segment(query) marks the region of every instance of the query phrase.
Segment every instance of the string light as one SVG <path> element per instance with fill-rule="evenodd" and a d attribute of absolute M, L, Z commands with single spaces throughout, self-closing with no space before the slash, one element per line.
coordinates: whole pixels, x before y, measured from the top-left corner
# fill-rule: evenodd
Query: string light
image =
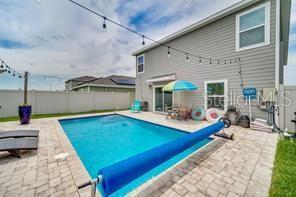
<path fill-rule="evenodd" d="M 171 55 L 170 51 L 170 47 L 168 47 L 168 53 L 167 51 L 168 57 L 169 59 Z"/>
<path fill-rule="evenodd" d="M 22 78 L 22 74 L 13 69 L 11 68 L 13 67 L 8 66 L 4 61 L 4 60 L 0 58 L 1 63 L 1 67 L 3 70 L 3 71 L 9 73 L 7 74 L 11 74 L 12 72 L 12 76 L 16 76 L 17 75 L 21 78 Z M 4 68 L 5 66 L 5 69 L 3 69 Z"/>
<path fill-rule="evenodd" d="M 23 75 L 19 72 L 15 71 L 17 70 L 12 69 L 12 67 L 7 65 L 0 57 L 1 65 L 0 67 L 4 70 L 2 71 L 9 73 L 7 74 L 12 74 L 12 76 L 20 78 L 23 78 Z M 33 73 L 29 73 L 29 75 L 37 77 L 42 77 L 46 80 L 48 78 L 55 79 L 61 81 L 63 80 L 59 77 L 46 75 L 35 74 Z M 5 69 L 2 68 L 6 67 L 5 68 Z"/>
<path fill-rule="evenodd" d="M 106 17 L 99 13 L 81 4 L 80 4 L 73 0 L 67 0 L 70 2 L 84 9 L 89 12 L 98 16 L 104 19 L 103 26 L 103 30 L 106 31 L 106 23 L 104 22 L 108 21 L 113 24 L 118 26 L 124 29 L 140 36 L 142 36 L 143 39 L 142 44 L 145 43 L 144 40 L 145 37 L 147 41 L 148 40 L 160 46 L 163 46 L 168 47 L 171 49 L 180 53 L 186 54 L 186 60 L 189 61 L 189 57 L 187 56 L 191 55 L 189 56 L 200 58 L 200 63 L 202 62 L 201 59 L 201 58 L 205 60 L 206 61 L 224 61 L 226 65 L 228 60 L 230 62 L 231 59 L 226 60 L 222 59 L 218 59 L 206 57 L 202 57 L 198 55 L 186 52 L 186 51 L 173 47 L 159 41 L 155 40 L 140 33 L 134 30 L 115 21 Z M 168 53 L 168 57 L 170 55 L 169 51 Z"/>
<path fill-rule="evenodd" d="M 145 45 L 145 37 L 146 36 L 142 35 L 142 45 Z"/>
<path fill-rule="evenodd" d="M 103 23 L 102 28 L 103 26 L 103 31 L 106 32 L 107 31 L 106 27 L 107 29 L 106 24 L 106 19 L 108 18 L 104 17 L 103 18 Z"/>
<path fill-rule="evenodd" d="M 186 55 L 186 61 L 189 62 L 189 57 L 187 52 Z"/>
<path fill-rule="evenodd" d="M 211 58 L 210 60 L 210 64 L 212 64 Z"/>
<path fill-rule="evenodd" d="M 199 58 L 199 64 L 201 65 L 202 64 L 202 60 L 200 56 Z"/>

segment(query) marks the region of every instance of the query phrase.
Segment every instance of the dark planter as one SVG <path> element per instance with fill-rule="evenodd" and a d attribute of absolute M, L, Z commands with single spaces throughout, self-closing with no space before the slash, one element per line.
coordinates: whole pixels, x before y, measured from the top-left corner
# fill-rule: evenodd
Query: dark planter
<path fill-rule="evenodd" d="M 26 106 L 19 106 L 18 111 L 21 124 L 29 124 L 31 115 L 32 108 L 33 107 L 28 105 Z"/>

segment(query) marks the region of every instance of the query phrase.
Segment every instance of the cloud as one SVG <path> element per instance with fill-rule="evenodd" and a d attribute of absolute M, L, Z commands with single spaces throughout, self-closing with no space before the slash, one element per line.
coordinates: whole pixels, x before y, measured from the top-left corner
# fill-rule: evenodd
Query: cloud
<path fill-rule="evenodd" d="M 295 25 L 296 23 L 296 1 L 294 0 L 292 0 L 291 9 L 291 14 L 290 23 L 291 25 Z"/>
<path fill-rule="evenodd" d="M 296 83 L 295 72 L 296 74 L 296 50 L 292 50 L 294 51 L 290 51 L 288 59 L 288 63 L 287 66 L 284 67 L 284 84 L 287 85 L 295 85 Z"/>

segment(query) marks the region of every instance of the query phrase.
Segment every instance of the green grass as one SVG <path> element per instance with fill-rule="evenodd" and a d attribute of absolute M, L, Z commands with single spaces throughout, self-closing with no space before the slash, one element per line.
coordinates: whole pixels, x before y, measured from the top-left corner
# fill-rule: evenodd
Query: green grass
<path fill-rule="evenodd" d="M 269 194 L 271 197 L 282 196 L 296 196 L 296 140 L 284 139 L 282 139 L 278 142 L 276 154 L 275 165 L 272 178 L 272 182 Z"/>
<path fill-rule="evenodd" d="M 111 112 L 114 110 L 97 110 L 93 111 L 82 112 L 74 113 L 63 113 L 47 114 L 43 114 L 33 115 L 32 114 L 31 119 L 35 119 L 46 118 L 52 117 L 69 116 L 74 115 L 89 114 L 98 113 Z M 16 116 L 12 117 L 10 117 L 0 118 L 0 122 L 17 121 L 20 119 Z M 118 111 L 120 110 L 115 110 Z"/>

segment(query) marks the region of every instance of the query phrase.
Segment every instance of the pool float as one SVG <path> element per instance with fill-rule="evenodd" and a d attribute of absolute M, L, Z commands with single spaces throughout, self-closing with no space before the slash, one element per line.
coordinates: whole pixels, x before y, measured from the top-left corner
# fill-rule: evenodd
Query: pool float
<path fill-rule="evenodd" d="M 216 108 L 210 108 L 212 109 L 208 109 L 206 112 L 206 116 L 205 114 L 207 120 L 210 122 L 217 122 L 222 116 L 223 118 L 223 113 L 225 113 L 221 110 Z"/>
<path fill-rule="evenodd" d="M 192 118 L 193 119 L 199 121 L 203 120 L 205 117 L 205 110 L 201 107 L 197 107 L 193 109 L 191 114 Z"/>

